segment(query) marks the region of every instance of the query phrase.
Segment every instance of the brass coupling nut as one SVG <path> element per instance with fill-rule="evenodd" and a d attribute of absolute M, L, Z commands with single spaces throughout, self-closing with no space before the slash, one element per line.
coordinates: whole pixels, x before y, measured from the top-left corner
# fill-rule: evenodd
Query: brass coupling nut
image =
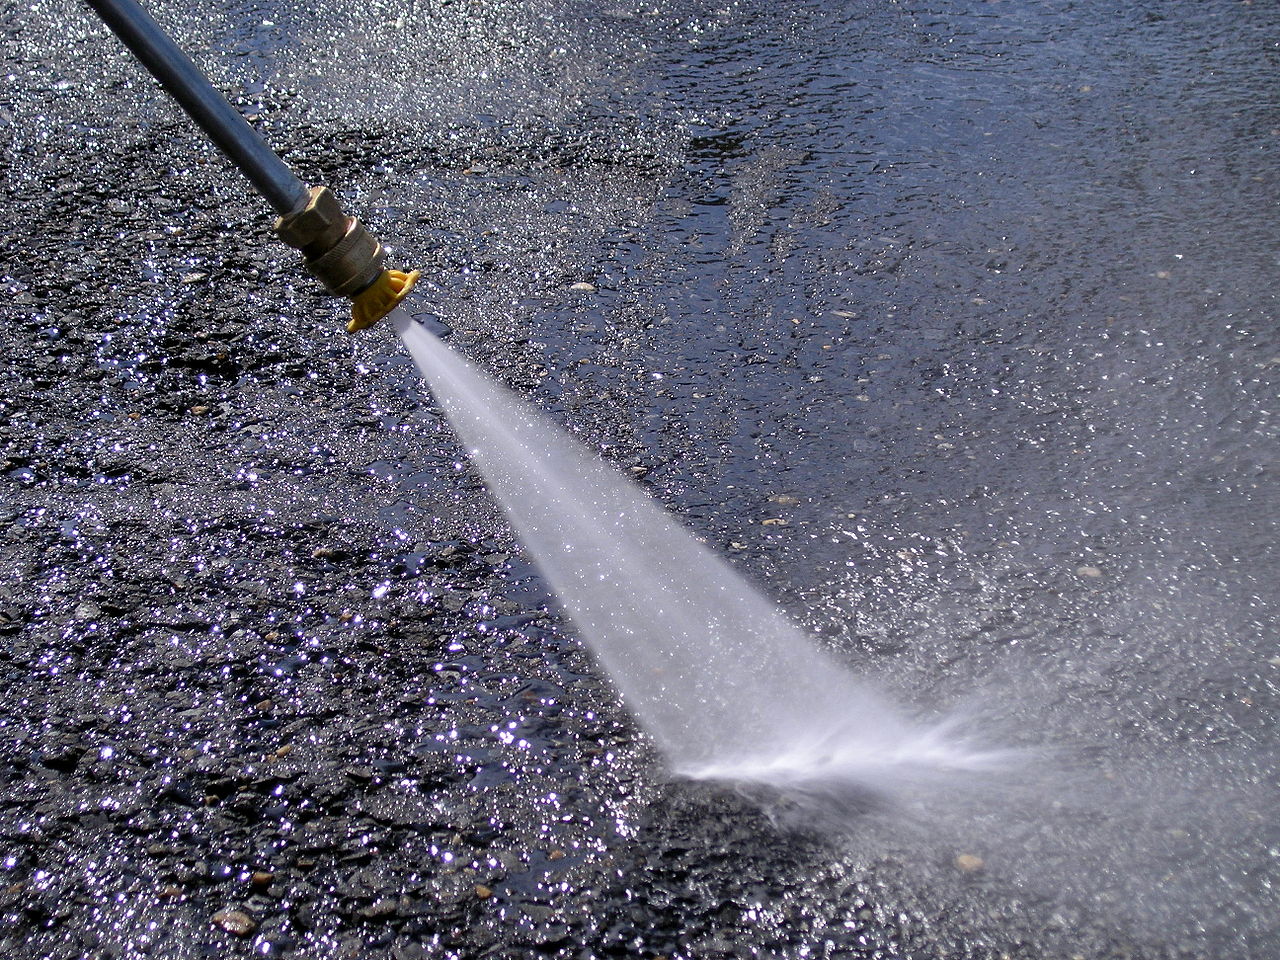
<path fill-rule="evenodd" d="M 330 294 L 352 298 L 373 284 L 383 272 L 385 253 L 381 245 L 356 218 L 346 216 L 329 187 L 312 187 L 309 200 L 302 209 L 278 218 L 275 224 L 275 232 L 282 241 L 302 252 L 309 271 L 320 280 Z"/>

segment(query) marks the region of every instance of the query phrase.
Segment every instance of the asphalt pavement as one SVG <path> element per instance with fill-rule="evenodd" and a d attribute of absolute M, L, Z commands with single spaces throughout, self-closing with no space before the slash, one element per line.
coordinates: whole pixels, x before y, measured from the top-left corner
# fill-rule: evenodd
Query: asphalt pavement
<path fill-rule="evenodd" d="M 272 234 L 270 212 L 78 3 L 34 0 L 0 9 L 0 204 L 0 951 L 16 958 L 376 957 L 1269 958 L 1277 955 L 1277 441 L 1280 14 L 1272 3 L 814 2 L 334 2 L 318 13 L 292 0 L 148 5 L 305 180 L 332 185 L 393 251 L 431 280 L 412 308 L 444 320 L 455 346 L 626 470 L 850 665 L 924 719 L 960 709 L 979 738 L 1028 751 L 1027 769 L 916 794 L 888 810 L 673 779 L 549 596 L 390 331 L 345 336 L 341 313 Z"/>

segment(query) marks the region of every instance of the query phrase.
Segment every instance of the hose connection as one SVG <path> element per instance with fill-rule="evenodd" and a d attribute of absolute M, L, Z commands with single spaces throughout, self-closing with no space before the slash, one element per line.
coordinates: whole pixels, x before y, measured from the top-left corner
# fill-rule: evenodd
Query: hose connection
<path fill-rule="evenodd" d="M 384 269 L 385 252 L 382 246 L 356 218 L 346 216 L 329 187 L 311 187 L 309 201 L 300 209 L 276 219 L 275 232 L 282 241 L 302 252 L 309 271 L 320 280 L 330 294 L 347 297 L 353 301 L 352 319 L 347 326 L 348 332 L 355 332 L 373 325 L 388 314 L 411 290 L 419 275 L 417 271 L 410 273 Z"/>

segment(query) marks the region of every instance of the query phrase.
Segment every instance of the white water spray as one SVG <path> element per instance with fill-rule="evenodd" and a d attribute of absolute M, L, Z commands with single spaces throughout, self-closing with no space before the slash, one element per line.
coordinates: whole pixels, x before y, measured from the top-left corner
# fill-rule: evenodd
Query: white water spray
<path fill-rule="evenodd" d="M 688 776 L 767 783 L 779 787 L 804 787 L 833 782 L 869 789 L 890 789 L 897 780 L 951 770 L 983 770 L 1001 762 L 1003 753 L 972 749 L 948 736 L 948 726 L 915 727 L 798 629 L 723 560 L 685 530 L 648 495 L 533 408 L 483 374 L 398 309 L 389 318 L 525 546 L 637 720 L 652 735 L 675 771 Z"/>

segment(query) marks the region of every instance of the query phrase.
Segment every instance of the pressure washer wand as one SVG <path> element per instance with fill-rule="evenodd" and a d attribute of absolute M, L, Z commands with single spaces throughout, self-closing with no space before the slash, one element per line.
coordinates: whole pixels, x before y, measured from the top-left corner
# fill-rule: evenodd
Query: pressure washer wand
<path fill-rule="evenodd" d="M 350 333 L 366 328 L 386 316 L 411 290 L 420 273 L 384 269 L 384 248 L 357 219 L 345 215 L 329 187 L 307 187 L 281 160 L 247 121 L 216 91 L 191 60 L 135 0 L 85 0 L 94 11 L 278 212 L 274 230 L 282 241 L 302 251 L 307 266 L 331 294 L 352 299 L 352 318 L 346 327 Z"/>

